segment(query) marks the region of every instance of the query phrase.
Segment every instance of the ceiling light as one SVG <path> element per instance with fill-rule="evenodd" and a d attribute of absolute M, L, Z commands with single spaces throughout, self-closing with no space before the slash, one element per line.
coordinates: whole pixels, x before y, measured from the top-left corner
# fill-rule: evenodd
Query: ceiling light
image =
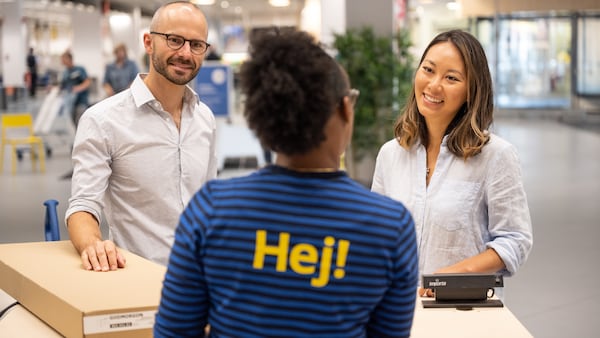
<path fill-rule="evenodd" d="M 460 8 L 460 4 L 457 3 L 457 2 L 451 1 L 453 2 L 448 2 L 446 5 L 447 9 L 453 11 L 458 11 Z"/>
<path fill-rule="evenodd" d="M 290 0 L 269 0 L 269 4 L 274 7 L 286 7 L 290 5 Z"/>
<path fill-rule="evenodd" d="M 193 3 L 197 5 L 213 5 L 215 2 L 215 0 L 192 0 Z"/>
<path fill-rule="evenodd" d="M 229 8 L 230 4 L 229 1 L 221 1 L 222 2 L 220 4 L 221 8 L 225 9 Z"/>

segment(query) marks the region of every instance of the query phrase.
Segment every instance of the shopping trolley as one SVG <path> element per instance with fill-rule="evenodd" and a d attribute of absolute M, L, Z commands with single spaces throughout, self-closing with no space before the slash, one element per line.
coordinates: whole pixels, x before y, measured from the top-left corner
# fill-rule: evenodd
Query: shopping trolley
<path fill-rule="evenodd" d="M 71 118 L 71 108 L 76 94 L 61 92 L 60 88 L 55 86 L 51 88 L 44 99 L 36 116 L 33 127 L 35 135 L 43 136 L 45 141 L 46 154 L 49 158 L 52 155 L 53 149 L 57 146 L 63 145 L 70 149 L 71 144 L 75 133 L 75 126 Z"/>

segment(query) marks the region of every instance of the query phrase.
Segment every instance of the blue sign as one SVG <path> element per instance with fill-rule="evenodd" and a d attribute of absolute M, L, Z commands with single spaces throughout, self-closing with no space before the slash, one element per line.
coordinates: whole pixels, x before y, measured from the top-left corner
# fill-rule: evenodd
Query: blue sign
<path fill-rule="evenodd" d="M 215 116 L 230 116 L 232 101 L 231 96 L 233 92 L 233 78 L 232 71 L 230 66 L 221 64 L 216 62 L 205 61 L 201 69 L 195 79 L 195 90 L 199 96 L 201 101 L 210 107 Z"/>

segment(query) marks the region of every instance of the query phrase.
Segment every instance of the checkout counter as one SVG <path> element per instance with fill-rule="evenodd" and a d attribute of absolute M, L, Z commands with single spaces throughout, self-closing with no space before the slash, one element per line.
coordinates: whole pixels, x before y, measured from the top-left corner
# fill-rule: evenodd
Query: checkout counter
<path fill-rule="evenodd" d="M 527 330 L 507 308 L 478 308 L 468 311 L 464 311 L 453 309 L 424 309 L 418 299 L 411 335 L 416 338 L 424 337 L 469 338 L 479 338 L 483 337 L 494 338 L 504 338 L 508 337 L 517 338 L 533 337 Z M 0 321 L 0 337 L 4 337 L 61 338 L 61 335 L 19 304 L 10 309 Z"/>
<path fill-rule="evenodd" d="M 422 304 L 423 298 L 417 296 L 417 301 L 411 337 L 454 337 L 467 338 L 472 337 L 503 338 L 507 337 L 516 338 L 533 337 L 528 331 L 510 311 L 507 307 L 475 307 L 469 310 L 459 310 L 455 308 L 424 308 Z M 0 287 L 0 323 L 0 337 L 11 337 L 54 338 L 63 336 L 27 309 L 26 304 L 20 305 L 16 300 L 1 289 L 15 289 L 5 281 Z M 33 256 L 40 265 L 48 264 L 44 260 L 56 260 L 60 258 L 75 270 L 76 274 L 90 275 L 88 272 L 81 270 L 79 258 L 69 241 L 51 242 L 7 244 L 0 245 L 0 270 L 6 266 L 7 255 L 16 254 L 15 248 L 31 252 L 31 247 L 41 247 L 38 255 Z M 122 270 L 123 273 L 107 273 L 102 276 L 117 279 L 124 277 L 127 270 L 131 271 L 137 284 L 142 279 L 150 297 L 143 298 L 141 303 L 135 305 L 138 309 L 144 310 L 142 305 L 145 304 L 153 308 L 158 305 L 164 272 L 164 268 L 148 262 L 130 253 L 126 253 L 128 268 Z M 57 298 L 68 298 L 72 294 L 76 294 L 78 290 L 52 290 L 54 283 L 48 283 L 51 292 L 57 293 Z M 140 337 L 151 337 L 151 329 L 147 327 L 133 336 Z M 89 309 L 85 311 L 106 312 L 107 308 L 114 309 L 117 305 L 104 303 L 105 310 Z M 74 306 L 82 309 L 86 309 L 86 304 Z M 123 332 L 125 337 L 132 337 L 131 333 Z M 56 271 L 61 263 L 50 269 Z M 144 268 L 144 272 L 136 271 L 138 267 Z M 123 280 L 116 282 L 123 286 Z M 68 287 L 68 281 L 62 287 Z M 63 278 L 69 278 L 67 273 Z M 94 335 L 81 335 L 86 337 Z M 32 277 L 36 274 L 31 272 Z"/>

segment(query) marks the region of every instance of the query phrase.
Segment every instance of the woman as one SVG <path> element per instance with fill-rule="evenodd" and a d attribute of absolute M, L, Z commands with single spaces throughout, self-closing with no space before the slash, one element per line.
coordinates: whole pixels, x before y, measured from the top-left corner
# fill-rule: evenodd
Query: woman
<path fill-rule="evenodd" d="M 372 190 L 403 202 L 411 212 L 415 222 L 419 252 L 419 274 L 442 273 L 503 273 L 510 276 L 525 262 L 532 246 L 532 227 L 516 149 L 506 141 L 488 131 L 493 119 L 493 101 L 492 82 L 483 48 L 473 36 L 464 31 L 454 30 L 439 34 L 433 39 L 423 54 L 405 110 L 395 124 L 395 138 L 383 145 L 377 157 Z M 431 290 L 420 289 L 421 295 L 431 295 Z"/>
<path fill-rule="evenodd" d="M 155 336 L 200 336 L 205 324 L 210 324 L 210 335 L 214 337 L 322 337 L 409 336 L 414 312 L 418 274 L 417 250 L 414 226 L 409 213 L 399 202 L 372 192 L 352 180 L 339 168 L 341 155 L 348 145 L 352 134 L 355 101 L 359 92 L 351 89 L 346 72 L 305 32 L 273 29 L 258 34 L 251 40 L 251 58 L 240 67 L 241 89 L 246 98 L 244 114 L 250 127 L 264 146 L 276 153 L 275 163 L 245 177 L 212 181 L 205 185 L 191 201 L 182 216 L 176 233 L 155 326 Z"/>

